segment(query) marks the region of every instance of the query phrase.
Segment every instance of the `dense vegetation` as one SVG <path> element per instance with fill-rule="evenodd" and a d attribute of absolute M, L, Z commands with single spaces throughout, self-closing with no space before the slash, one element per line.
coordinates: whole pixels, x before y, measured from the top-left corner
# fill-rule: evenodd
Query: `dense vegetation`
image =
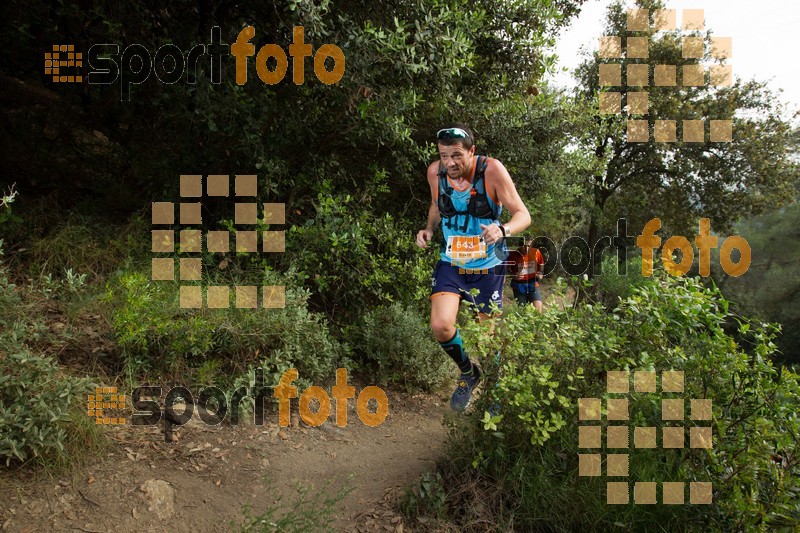
<path fill-rule="evenodd" d="M 591 282 L 556 271 L 546 280 L 560 302 L 541 317 L 511 305 L 491 338 L 464 314 L 460 323 L 471 354 L 503 353 L 501 368 L 483 362 L 498 386 L 486 389 L 473 416 L 454 418 L 448 458 L 407 495 L 407 515 L 465 529 L 676 529 L 744 530 L 798 525 L 797 378 L 791 368 L 800 356 L 798 325 L 797 133 L 764 84 L 742 80 L 721 89 L 652 87 L 651 108 L 667 115 L 734 119 L 734 143 L 624 143 L 622 117 L 598 116 L 597 55 L 586 58 L 575 95 L 547 87 L 546 76 L 554 61 L 544 50 L 579 11 L 583 0 L 381 2 L 305 0 L 263 4 L 246 11 L 236 3 L 182 0 L 168 5 L 138 0 L 89 7 L 80 2 L 6 2 L 0 11 L 7 23 L 0 32 L 1 159 L 5 168 L 0 226 L 0 459 L 8 465 L 65 465 L 102 442 L 102 434 L 86 421 L 81 398 L 98 382 L 128 388 L 149 379 L 232 387 L 246 382 L 258 366 L 270 381 L 295 365 L 302 385 L 327 383 L 341 365 L 370 382 L 430 391 L 449 381 L 453 368 L 431 337 L 427 324 L 429 275 L 437 253 L 416 248 L 412 234 L 423 226 L 429 199 L 423 171 L 436 154 L 432 139 L 439 125 L 456 119 L 473 126 L 480 151 L 502 159 L 535 219 L 528 234 L 548 236 L 558 245 L 571 235 L 594 241 L 615 231 L 617 218 L 626 218 L 634 235 L 650 217 L 664 220 L 662 244 L 672 234 L 695 235 L 700 217 L 710 218 L 713 230 L 737 232 L 751 242 L 754 264 L 743 278 L 673 279 L 657 266 L 657 277 L 644 279 L 633 247 L 623 266 L 610 254 L 587 263 Z M 687 397 L 713 400 L 713 450 L 631 450 L 630 479 L 714 481 L 713 506 L 607 506 L 604 479 L 577 477 L 577 398 L 604 397 L 607 370 L 684 370 Z M 180 174 L 258 174 L 258 201 L 286 203 L 285 254 L 202 253 L 204 282 L 223 284 L 286 285 L 285 309 L 180 310 L 177 282 L 151 281 L 150 201 L 177 201 Z M 71 42 L 84 51 L 94 43 L 140 44 L 152 52 L 171 42 L 184 51 L 208 40 L 215 25 L 229 44 L 246 24 L 256 28 L 255 49 L 272 42 L 288 50 L 294 25 L 304 26 L 306 42 L 341 46 L 348 64 L 342 81 L 330 87 L 317 81 L 306 61 L 306 83 L 263 84 L 250 67 L 248 84 L 235 84 L 232 62 L 224 65 L 221 84 L 213 84 L 202 61 L 197 83 L 162 84 L 152 77 L 121 100 L 120 85 L 51 84 L 41 72 L 42 43 Z M 233 211 L 224 200 L 205 200 L 201 230 L 233 230 Z M 661 404 L 656 394 L 638 393 L 631 396 L 632 423 L 659 425 Z M 646 33 L 654 58 L 683 65 L 675 35 Z M 617 3 L 609 10 L 608 31 L 619 33 L 625 22 L 625 9 Z M 498 416 L 484 414 L 498 396 L 504 408 Z M 642 8 L 664 7 L 658 0 L 640 0 Z"/>
<path fill-rule="evenodd" d="M 798 376 L 771 363 L 776 351 L 773 327 L 730 314 L 727 301 L 716 290 L 706 289 L 697 280 L 672 278 L 664 273 L 658 278 L 631 284 L 612 309 L 595 302 L 539 315 L 529 308 L 508 311 L 492 339 L 475 329 L 468 332 L 489 350 L 502 349 L 503 361 L 496 388 L 484 394 L 475 411 L 484 414 L 454 425 L 449 457 L 440 463 L 436 476 L 427 479 L 406 497 L 407 511 L 413 515 L 449 519 L 461 529 L 482 529 L 482 524 L 494 523 L 518 530 L 609 530 L 618 527 L 635 530 L 748 530 L 796 526 L 800 517 L 797 506 L 799 465 L 796 456 L 800 424 L 794 405 Z M 712 481 L 713 505 L 606 505 L 606 481 L 622 481 L 626 478 L 606 478 L 606 459 L 602 467 L 603 477 L 578 477 L 578 453 L 629 453 L 628 481 Z M 578 398 L 602 398 L 604 413 L 607 399 L 622 396 L 606 392 L 606 371 L 650 371 L 674 370 L 685 372 L 685 391 L 681 394 L 661 394 L 661 376 L 656 392 L 635 392 L 631 378 L 628 422 L 602 422 L 602 446 L 592 450 L 578 448 Z M 659 448 L 618 450 L 606 444 L 607 426 L 657 427 Z M 663 427 L 685 425 L 692 427 L 712 426 L 713 449 L 689 449 L 690 429 L 686 429 L 683 449 L 661 449 Z M 662 398 L 685 398 L 686 417 L 680 422 L 662 422 Z M 690 420 L 690 398 L 713 400 L 713 422 Z M 502 413 L 493 417 L 486 411 L 497 398 L 504 398 Z"/>

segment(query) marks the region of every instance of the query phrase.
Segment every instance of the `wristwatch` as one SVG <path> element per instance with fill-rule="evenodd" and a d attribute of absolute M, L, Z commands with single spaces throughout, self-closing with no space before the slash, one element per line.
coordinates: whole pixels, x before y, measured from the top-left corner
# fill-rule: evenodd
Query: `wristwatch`
<path fill-rule="evenodd" d="M 500 228 L 503 234 L 503 238 L 507 238 L 512 236 L 512 234 L 510 230 L 504 225 L 500 224 Z"/>

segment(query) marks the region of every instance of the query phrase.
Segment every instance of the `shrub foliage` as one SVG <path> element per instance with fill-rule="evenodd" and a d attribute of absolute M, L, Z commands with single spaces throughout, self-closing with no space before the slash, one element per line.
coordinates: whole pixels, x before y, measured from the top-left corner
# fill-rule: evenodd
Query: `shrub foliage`
<path fill-rule="evenodd" d="M 478 339 L 502 350 L 503 358 L 496 386 L 477 403 L 479 415 L 455 424 L 450 457 L 439 466 L 449 495 L 444 504 L 461 527 L 471 528 L 487 519 L 517 529 L 587 530 L 601 528 L 746 530 L 795 527 L 800 523 L 798 477 L 800 473 L 798 458 L 797 375 L 773 365 L 775 328 L 730 315 L 727 303 L 715 289 L 706 289 L 696 280 L 663 277 L 635 288 L 615 309 L 589 304 L 563 310 L 551 309 L 540 317 L 529 308 L 509 312 L 493 338 Z M 604 398 L 621 397 L 606 392 L 606 373 L 613 370 L 648 371 L 680 370 L 685 374 L 685 393 L 663 396 L 685 398 L 685 420 L 662 423 L 662 393 L 636 392 L 630 385 L 628 426 L 661 428 L 665 425 L 712 426 L 712 449 L 690 449 L 688 428 L 683 449 L 635 449 L 631 430 L 629 451 L 607 448 L 603 437 L 601 450 L 578 449 L 578 398 Z M 606 477 L 578 477 L 578 453 L 629 453 L 629 481 L 712 481 L 714 502 L 710 505 L 606 505 Z M 690 399 L 712 399 L 712 421 L 690 420 Z M 493 416 L 486 411 L 495 400 L 502 404 L 501 414 Z M 424 508 L 417 494 L 410 512 Z M 474 506 L 467 498 L 484 498 L 484 505 Z M 476 328 L 464 336 L 487 335 Z M 724 329 L 732 323 L 738 325 L 731 334 Z"/>

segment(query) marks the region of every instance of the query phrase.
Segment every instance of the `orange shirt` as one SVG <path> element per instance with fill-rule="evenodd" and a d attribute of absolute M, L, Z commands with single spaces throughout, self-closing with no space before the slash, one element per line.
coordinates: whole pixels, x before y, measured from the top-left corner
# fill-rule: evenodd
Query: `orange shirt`
<path fill-rule="evenodd" d="M 510 269 L 510 273 L 515 274 L 514 281 L 526 281 L 534 279 L 536 272 L 541 272 L 544 264 L 543 256 L 537 248 L 527 246 L 523 246 L 510 253 L 509 259 L 515 263 Z"/>

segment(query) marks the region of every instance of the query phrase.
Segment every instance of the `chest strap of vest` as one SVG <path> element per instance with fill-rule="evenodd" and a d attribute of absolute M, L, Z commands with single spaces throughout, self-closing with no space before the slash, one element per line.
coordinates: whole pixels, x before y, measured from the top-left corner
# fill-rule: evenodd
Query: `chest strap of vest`
<path fill-rule="evenodd" d="M 487 166 L 486 156 L 478 156 L 476 164 L 476 169 L 472 183 L 470 187 L 470 196 L 467 201 L 467 208 L 463 211 L 455 210 L 451 199 L 452 213 L 449 217 L 439 211 L 447 221 L 446 224 L 449 229 L 454 228 L 454 219 L 459 215 L 464 215 L 464 222 L 461 229 L 462 232 L 466 232 L 468 226 L 471 213 L 470 208 L 471 201 L 474 196 L 480 195 L 485 201 L 487 194 L 485 184 L 485 170 Z M 445 194 L 449 200 L 454 190 L 447 178 L 446 170 L 440 164 L 439 179 L 439 195 Z"/>

